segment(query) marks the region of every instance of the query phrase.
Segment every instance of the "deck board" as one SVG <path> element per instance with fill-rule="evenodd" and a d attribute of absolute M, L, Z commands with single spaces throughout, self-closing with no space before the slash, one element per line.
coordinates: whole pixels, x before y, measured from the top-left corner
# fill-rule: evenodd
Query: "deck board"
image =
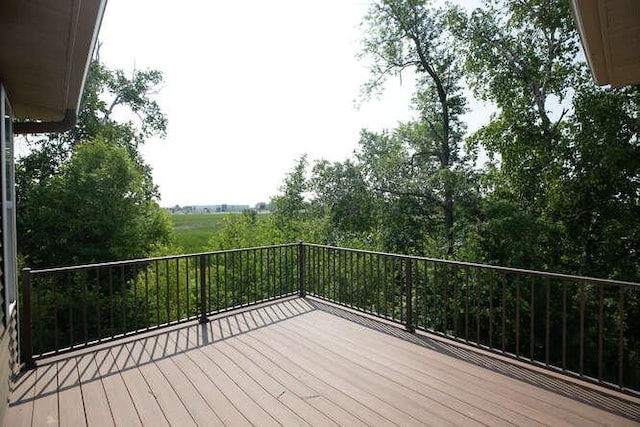
<path fill-rule="evenodd" d="M 295 353 L 289 354 L 289 360 L 299 364 L 307 370 L 318 373 L 329 381 L 341 384 L 345 388 L 353 388 L 354 395 L 367 392 L 372 405 L 383 408 L 385 413 L 389 414 L 393 422 L 402 425 L 423 425 L 430 421 L 442 425 L 454 425 L 466 422 L 474 422 L 470 418 L 462 416 L 454 411 L 446 411 L 439 407 L 439 403 L 430 402 L 429 406 L 419 404 L 420 396 L 399 384 L 392 384 L 380 373 L 349 362 L 348 360 L 324 351 L 309 340 L 302 340 L 297 335 L 295 338 L 278 330 L 279 325 L 275 325 L 261 334 L 277 343 L 283 348 L 294 348 L 302 346 L 304 356 Z"/>
<path fill-rule="evenodd" d="M 250 358 L 253 363 L 258 366 L 291 393 L 319 411 L 326 417 L 333 422 L 340 425 L 361 426 L 367 425 L 363 421 L 344 409 L 339 404 L 341 399 L 334 396 L 334 400 L 330 400 L 321 392 L 323 387 L 319 387 L 311 382 L 311 385 L 306 384 L 299 378 L 287 371 L 286 367 L 279 366 L 277 363 L 267 357 L 264 350 L 257 347 L 252 347 L 248 344 L 243 342 L 239 339 L 231 343 L 226 343 L 229 347 L 234 349 L 238 354 L 242 354 L 246 359 Z"/>
<path fill-rule="evenodd" d="M 134 404 L 132 397 L 123 377 L 110 353 L 109 349 L 99 351 L 95 353 L 94 362 L 100 375 L 109 404 L 112 409 L 112 414 L 116 425 L 123 425 L 133 426 L 142 425 L 142 422 Z"/>
<path fill-rule="evenodd" d="M 424 364 L 417 360 L 413 363 L 407 364 L 408 355 L 400 353 L 403 357 L 399 357 L 397 346 L 386 345 L 384 337 L 374 342 L 381 348 L 376 352 L 368 352 L 368 346 L 351 337 L 348 330 L 342 328 L 338 331 L 334 328 L 326 330 L 315 327 L 316 323 L 312 318 L 301 319 L 300 326 L 289 323 L 286 327 L 307 334 L 316 334 L 325 341 L 329 340 L 347 356 L 352 360 L 366 359 L 374 362 L 374 367 L 387 370 L 395 377 L 416 390 L 422 390 L 432 399 L 458 404 L 461 412 L 471 412 L 476 416 L 480 416 L 481 421 L 494 425 L 505 422 L 515 424 L 558 424 L 559 419 L 547 416 L 539 411 L 530 411 L 528 407 L 508 399 L 508 393 L 486 394 L 484 382 L 475 382 L 467 377 L 463 380 L 460 375 L 455 375 L 456 370 L 433 368 L 430 364 L 427 370 L 421 369 Z M 367 335 L 367 330 L 355 331 L 363 335 Z M 462 394 L 467 396 L 466 402 L 459 398 Z M 337 335 L 341 338 L 341 342 L 334 340 Z M 497 420 L 492 418 L 500 416 Z"/>
<path fill-rule="evenodd" d="M 282 362 L 285 356 L 280 352 L 269 344 L 262 341 L 258 338 L 247 334 L 239 339 L 268 357 L 272 362 L 281 366 L 286 365 L 285 370 L 313 389 L 317 390 L 319 396 L 322 396 L 336 403 L 349 413 L 368 425 L 394 425 L 389 419 L 377 411 L 377 408 L 368 406 L 361 398 L 367 397 L 364 394 L 350 393 L 351 390 L 346 390 L 341 388 L 335 383 L 329 382 L 324 379 L 305 369 L 301 366 L 290 361 L 284 365 Z"/>
<path fill-rule="evenodd" d="M 213 352 L 208 353 L 215 358 L 219 355 L 234 363 L 251 378 L 261 385 L 270 396 L 283 404 L 291 412 L 296 415 L 295 421 L 299 423 L 303 419 L 313 425 L 336 425 L 333 421 L 311 404 L 305 399 L 297 394 L 288 387 L 288 384 L 279 382 L 272 377 L 274 373 L 261 369 L 252 359 L 254 355 L 252 353 L 248 356 L 234 348 L 226 342 L 222 342 L 217 346 L 217 354 Z"/>
<path fill-rule="evenodd" d="M 202 354 L 210 360 L 210 363 L 218 366 L 220 370 L 230 377 L 247 395 L 252 400 L 275 419 L 275 421 L 283 425 L 300 425 L 304 424 L 303 419 L 298 416 L 288 408 L 286 404 L 278 399 L 278 394 L 274 395 L 270 394 L 260 380 L 266 381 L 266 377 L 253 377 L 241 366 L 227 356 L 217 348 L 225 343 L 221 342 L 217 345 L 213 346 L 203 346 L 200 350 Z"/>
<path fill-rule="evenodd" d="M 498 397 L 503 404 L 524 413 L 529 414 L 529 417 L 551 425 L 562 423 L 585 425 L 602 425 L 602 421 L 614 422 L 616 417 L 587 405 L 581 404 L 567 398 L 518 381 L 510 381 L 502 375 L 490 372 L 483 368 L 470 364 L 461 364 L 456 360 L 436 352 L 423 352 L 415 345 L 393 339 L 394 367 L 407 363 L 419 369 L 428 369 L 430 374 L 449 384 L 458 384 L 460 391 L 479 397 L 479 403 L 495 401 L 493 397 Z M 321 312 L 315 312 L 304 319 L 310 332 L 318 329 L 314 325 L 318 323 L 320 315 L 332 327 L 323 327 L 323 331 L 334 331 L 340 326 L 340 338 L 353 345 L 356 341 L 367 348 L 374 345 L 382 346 L 381 342 L 386 342 L 393 337 L 381 336 L 377 333 L 350 322 L 336 322 L 333 317 Z M 493 392 L 487 393 L 487 388 Z"/>
<path fill-rule="evenodd" d="M 330 309 L 312 300 L 294 298 L 220 316 L 205 324 L 189 323 L 40 361 L 37 369 L 24 373 L 14 385 L 5 426 L 48 425 L 203 425 L 523 425 L 636 425 L 640 418 L 640 399 L 624 399 L 600 392 L 573 397 L 570 392 L 579 386 L 571 382 L 561 394 L 541 385 L 549 379 L 539 372 L 520 368 L 508 371 L 487 368 L 493 366 L 491 356 L 475 363 L 473 349 L 447 349 L 425 336 L 407 333 L 396 327 L 335 308 Z M 594 403 L 610 407 L 610 412 L 584 402 L 586 396 L 594 396 Z M 462 357 L 457 351 L 469 351 L 473 354 Z"/>
<path fill-rule="evenodd" d="M 163 415 L 163 417 L 169 425 L 192 426 L 197 426 L 196 422 L 184 403 L 185 398 L 179 395 L 174 386 L 156 364 L 152 360 L 142 346 L 136 346 L 134 342 L 126 345 L 129 355 L 129 360 L 134 361 L 149 388 L 149 392 L 154 396 Z"/>
<path fill-rule="evenodd" d="M 32 424 L 37 426 L 40 425 L 49 425 L 57 422 L 58 418 L 57 366 L 56 362 L 36 368 L 35 396 L 39 396 L 34 403 Z"/>
<path fill-rule="evenodd" d="M 160 359 L 162 360 L 152 361 L 174 390 L 188 414 L 196 425 L 221 424 L 221 421 L 194 384 L 190 382 L 177 365 L 171 359 Z M 130 344 L 132 353 L 139 351 L 145 352 L 141 360 L 145 361 L 151 361 L 150 353 L 147 352 L 146 347 L 138 342 Z M 174 415 L 175 411 L 168 411 L 169 416 L 171 416 L 170 422 L 175 425 L 181 425 L 180 418 Z M 184 423 L 192 424 L 186 418 Z M 178 423 L 176 423 L 174 418 L 177 418 Z"/>
<path fill-rule="evenodd" d="M 58 378 L 58 390 L 59 417 L 61 425 L 82 425 L 86 423 L 83 401 L 78 372 L 78 368 L 74 358 L 57 362 Z"/>
<path fill-rule="evenodd" d="M 446 383 L 435 383 L 418 377 L 416 373 L 401 369 L 396 362 L 393 346 L 380 345 L 376 353 L 367 353 L 367 348 L 358 348 L 354 343 L 342 344 L 335 340 L 331 348 L 323 347 L 316 348 L 321 352 L 335 355 L 333 361 L 343 359 L 354 369 L 363 370 L 370 373 L 380 373 L 381 382 L 385 381 L 391 387 L 400 386 L 406 398 L 413 397 L 414 401 L 428 399 L 432 401 L 431 408 L 438 408 L 444 417 L 455 422 L 463 421 L 458 414 L 484 424 L 495 426 L 529 422 L 533 424 L 533 420 L 518 417 L 516 413 L 503 407 L 486 408 L 486 400 L 472 400 L 468 402 L 458 398 L 459 394 L 452 390 L 446 390 Z M 328 335 L 307 325 L 290 322 L 285 325 L 277 325 L 284 333 L 300 337 L 304 336 L 322 339 L 325 343 L 327 337 L 332 338 L 332 335 Z M 456 419 L 450 415 L 451 410 L 455 412 Z M 335 329 L 332 333 L 338 333 Z"/>
<path fill-rule="evenodd" d="M 115 423 L 103 384 L 95 362 L 93 352 L 70 359 L 76 362 L 84 406 L 85 418 L 88 425 L 114 425 Z"/>
<path fill-rule="evenodd" d="M 36 369 L 23 372 L 14 384 L 14 388 L 12 392 L 12 401 L 10 410 L 10 414 L 7 414 L 4 424 L 6 426 L 30 426 L 32 423 L 33 411 L 35 396 Z"/>
<path fill-rule="evenodd" d="M 169 358 L 165 358 L 162 353 L 163 346 L 154 344 L 152 347 L 151 357 L 159 363 L 163 363 L 166 371 L 171 370 L 177 375 L 179 371 L 183 377 L 193 385 L 210 408 L 214 412 L 216 419 L 212 419 L 213 423 L 218 420 L 227 425 L 242 425 L 246 426 L 250 425 L 249 421 L 245 417 L 222 392 L 218 386 L 207 376 L 193 359 L 186 354 L 178 354 Z M 158 337 L 166 343 L 171 344 L 168 336 Z M 173 366 L 167 364 L 172 361 Z"/>
<path fill-rule="evenodd" d="M 273 415 L 268 412 L 257 402 L 252 399 L 249 394 L 251 391 L 242 389 L 242 383 L 238 383 L 230 373 L 226 372 L 216 363 L 212 360 L 199 348 L 196 348 L 186 354 L 200 369 L 220 390 L 229 402 L 253 425 L 279 425 Z M 189 336 L 184 333 L 180 333 L 177 337 L 171 337 L 181 350 L 186 350 L 190 348 L 189 341 Z"/>
<path fill-rule="evenodd" d="M 128 346 L 124 345 L 110 350 L 110 356 L 112 357 L 131 396 L 132 401 L 143 425 L 168 426 L 169 423 L 161 407 L 163 400 L 167 401 L 160 396 L 172 392 L 171 388 L 164 384 L 164 388 L 152 388 L 142 372 L 143 370 L 148 373 L 151 367 L 150 365 L 145 365 L 138 368 L 138 364 L 132 357 Z M 185 424 L 189 421 L 189 417 L 184 420 Z"/>

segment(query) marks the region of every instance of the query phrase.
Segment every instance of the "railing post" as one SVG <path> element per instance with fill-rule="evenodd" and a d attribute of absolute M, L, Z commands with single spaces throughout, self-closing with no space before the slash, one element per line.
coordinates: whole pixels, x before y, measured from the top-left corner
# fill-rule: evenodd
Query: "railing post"
<path fill-rule="evenodd" d="M 299 293 L 299 297 L 305 297 L 306 294 L 304 284 L 305 277 L 304 273 L 305 263 L 305 259 L 304 242 L 300 240 L 298 247 L 298 277 Z"/>
<path fill-rule="evenodd" d="M 406 262 L 406 322 L 405 329 L 410 332 L 414 332 L 415 328 L 413 324 L 413 318 L 412 299 L 412 259 L 407 257 Z"/>
<path fill-rule="evenodd" d="M 29 268 L 23 268 L 23 296 L 22 324 L 19 329 L 22 339 L 22 343 L 21 348 L 24 359 L 24 369 L 31 369 L 35 367 L 33 356 L 32 326 L 30 285 L 31 269 Z"/>
<path fill-rule="evenodd" d="M 207 255 L 201 253 L 200 258 L 199 266 L 200 280 L 200 314 L 199 323 L 208 323 L 207 313 L 206 294 L 206 273 Z"/>

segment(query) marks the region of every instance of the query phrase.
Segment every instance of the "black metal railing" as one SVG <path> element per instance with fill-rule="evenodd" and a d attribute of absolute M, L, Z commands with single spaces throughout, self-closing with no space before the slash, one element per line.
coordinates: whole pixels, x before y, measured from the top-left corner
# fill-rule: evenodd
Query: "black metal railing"
<path fill-rule="evenodd" d="M 640 392 L 640 319 L 636 316 L 640 299 L 640 284 L 469 263 L 305 244 L 303 258 L 307 294 L 402 324 L 410 331 L 420 329 L 560 371 L 621 389 Z"/>
<path fill-rule="evenodd" d="M 186 255 L 36 270 L 25 268 L 23 272 L 22 313 L 22 359 L 28 367 L 33 365 L 33 360 L 47 355 L 97 343 L 131 334 L 195 319 L 205 321 L 208 315 L 299 293 L 299 244 L 292 244 Z"/>
<path fill-rule="evenodd" d="M 27 366 L 43 356 L 189 320 L 206 320 L 209 315 L 244 306 L 293 295 L 310 295 L 399 323 L 409 330 L 423 330 L 623 390 L 640 392 L 640 284 L 461 262 L 299 243 L 283 245 L 41 270 L 24 269 L 22 304 L 22 358 Z"/>

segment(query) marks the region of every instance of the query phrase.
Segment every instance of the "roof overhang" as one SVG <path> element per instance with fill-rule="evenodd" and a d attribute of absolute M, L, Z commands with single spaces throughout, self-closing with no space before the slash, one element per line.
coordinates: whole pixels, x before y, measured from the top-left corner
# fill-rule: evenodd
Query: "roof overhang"
<path fill-rule="evenodd" d="M 617 87 L 640 84 L 640 0 L 571 0 L 577 26 L 580 33 L 586 57 L 597 85 L 611 85 Z"/>
<path fill-rule="evenodd" d="M 10 97 L 15 118 L 25 119 L 26 123 L 16 123 L 15 132 L 50 132 L 63 130 L 74 124 L 87 73 L 107 0 L 1 0 L 0 5 L 0 77 Z"/>

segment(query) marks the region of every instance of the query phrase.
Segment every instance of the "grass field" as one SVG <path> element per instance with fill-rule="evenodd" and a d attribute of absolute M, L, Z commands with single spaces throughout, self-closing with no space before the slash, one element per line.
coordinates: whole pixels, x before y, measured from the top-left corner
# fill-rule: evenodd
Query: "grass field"
<path fill-rule="evenodd" d="M 240 215 L 235 213 L 192 213 L 188 214 L 174 214 L 169 216 L 173 225 L 175 243 L 183 248 L 183 253 L 195 253 L 207 251 L 208 242 L 211 237 L 221 225 L 224 219 L 228 215 Z"/>

